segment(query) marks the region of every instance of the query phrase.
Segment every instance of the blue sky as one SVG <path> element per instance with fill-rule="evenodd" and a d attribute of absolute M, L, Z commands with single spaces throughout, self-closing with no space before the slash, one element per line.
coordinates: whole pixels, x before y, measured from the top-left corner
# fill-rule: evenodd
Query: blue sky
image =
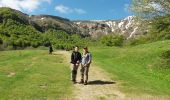
<path fill-rule="evenodd" d="M 128 11 L 127 7 L 131 4 L 131 0 L 0 0 L 0 7 L 6 6 L 9 7 L 22 11 L 31 15 L 45 14 L 58 16 L 66 18 L 73 20 L 99 20 L 118 19 L 122 19 L 128 16 L 132 15 L 132 13 Z"/>

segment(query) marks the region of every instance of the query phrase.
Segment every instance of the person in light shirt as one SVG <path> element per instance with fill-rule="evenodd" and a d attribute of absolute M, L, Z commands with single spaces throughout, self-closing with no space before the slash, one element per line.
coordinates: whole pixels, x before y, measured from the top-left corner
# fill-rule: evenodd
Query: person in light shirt
<path fill-rule="evenodd" d="M 81 73 L 81 79 L 80 84 L 82 84 L 87 85 L 88 81 L 88 75 L 89 69 L 92 59 L 91 53 L 89 52 L 87 47 L 83 48 L 83 51 L 81 63 L 81 71 L 80 69 Z"/>

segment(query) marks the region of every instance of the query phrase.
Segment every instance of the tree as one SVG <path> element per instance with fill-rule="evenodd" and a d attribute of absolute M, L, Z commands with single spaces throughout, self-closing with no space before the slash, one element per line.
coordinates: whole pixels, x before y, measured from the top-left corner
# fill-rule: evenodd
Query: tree
<path fill-rule="evenodd" d="M 132 5 L 130 7 L 131 10 L 136 14 L 141 17 L 149 19 L 147 18 L 154 18 L 152 17 L 163 15 L 170 14 L 170 5 L 169 7 L 170 3 L 170 0 L 132 0 Z"/>
<path fill-rule="evenodd" d="M 133 43 L 140 43 L 142 39 L 145 39 L 151 42 L 155 41 L 160 40 L 170 39 L 169 31 L 170 27 L 169 21 L 170 19 L 170 0 L 132 0 L 132 5 L 130 7 L 131 11 L 135 13 L 139 18 L 141 20 L 139 24 L 140 26 L 144 26 L 145 29 L 147 25 L 147 34 L 145 38 L 138 39 L 132 42 Z"/>
<path fill-rule="evenodd" d="M 162 16 L 154 19 L 152 22 L 151 26 L 152 26 L 149 31 L 149 35 L 151 40 L 155 41 L 159 40 L 163 40 L 170 39 L 170 31 L 169 33 L 170 27 L 170 15 L 165 15 L 167 16 Z"/>

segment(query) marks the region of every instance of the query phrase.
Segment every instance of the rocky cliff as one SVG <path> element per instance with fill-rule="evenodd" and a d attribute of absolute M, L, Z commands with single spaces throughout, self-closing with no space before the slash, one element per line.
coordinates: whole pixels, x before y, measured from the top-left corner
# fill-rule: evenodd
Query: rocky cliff
<path fill-rule="evenodd" d="M 143 34 L 144 34 L 145 30 L 141 29 L 138 25 L 140 23 L 136 20 L 135 16 L 130 16 L 122 20 L 102 20 L 98 21 L 100 20 L 84 21 L 74 21 L 74 25 L 75 23 L 79 29 L 81 33 L 88 34 L 89 34 L 93 37 L 97 37 L 102 35 L 106 35 L 112 33 L 122 34 L 124 36 L 128 39 L 130 38 L 134 38 L 139 36 Z"/>

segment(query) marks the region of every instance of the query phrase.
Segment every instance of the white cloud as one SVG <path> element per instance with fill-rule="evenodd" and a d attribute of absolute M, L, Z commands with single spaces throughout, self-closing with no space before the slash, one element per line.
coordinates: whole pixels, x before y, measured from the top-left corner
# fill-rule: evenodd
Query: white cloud
<path fill-rule="evenodd" d="M 57 5 L 55 8 L 56 11 L 60 13 L 67 14 L 71 13 L 84 14 L 86 13 L 86 11 L 82 9 L 78 8 L 72 8 L 65 6 L 61 4 L 62 5 Z"/>
<path fill-rule="evenodd" d="M 63 5 L 59 5 L 55 7 L 55 10 L 59 12 L 60 13 L 69 14 L 67 13 L 72 13 L 74 11 L 68 7 L 67 7 Z"/>
<path fill-rule="evenodd" d="M 74 11 L 79 14 L 86 14 L 86 11 L 82 9 L 78 8 L 75 8 Z"/>
<path fill-rule="evenodd" d="M 14 9 L 22 11 L 23 10 L 25 10 L 31 12 L 39 8 L 40 5 L 44 2 L 51 3 L 51 0 L 0 0 L 0 7 L 10 7 Z"/>

